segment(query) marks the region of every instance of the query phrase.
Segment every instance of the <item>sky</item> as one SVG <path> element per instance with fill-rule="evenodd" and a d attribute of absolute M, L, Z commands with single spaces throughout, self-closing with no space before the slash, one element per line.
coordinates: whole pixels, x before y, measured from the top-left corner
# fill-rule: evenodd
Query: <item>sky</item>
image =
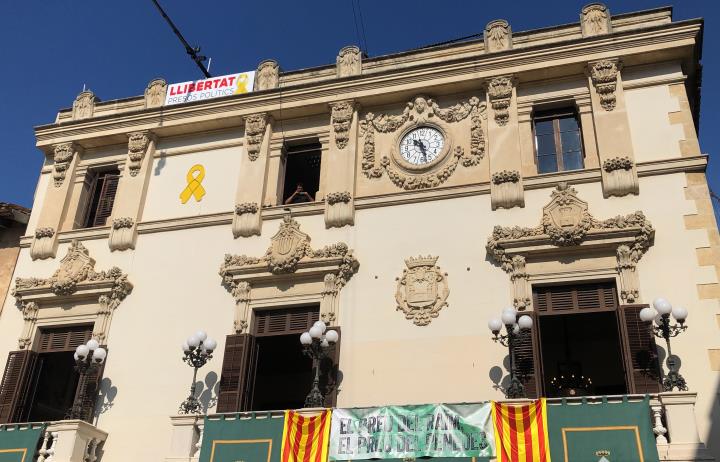
<path fill-rule="evenodd" d="M 54 122 L 58 109 L 69 107 L 84 85 L 104 101 L 140 95 L 149 81 L 161 76 L 171 83 L 197 79 L 202 77 L 150 0 L 0 0 L 0 42 L 5 46 L 0 75 L 0 157 L 3 161 L 0 200 L 31 207 L 43 156 L 35 146 L 33 127 Z M 541 2 L 535 1 L 491 2 L 451 0 L 309 0 L 301 1 L 159 0 L 191 45 L 202 45 L 202 54 L 212 57 L 211 74 L 220 75 L 252 70 L 264 59 L 276 59 L 284 71 L 334 63 L 337 52 L 345 45 L 358 44 L 371 57 L 410 49 L 480 33 L 491 19 L 506 18 L 515 32 L 579 21 L 579 11 L 590 0 Z M 720 1 L 681 0 L 674 5 L 674 21 L 700 17 L 705 19 L 700 141 L 702 152 L 712 155 L 708 175 L 711 188 L 720 194 L 720 162 L 713 162 L 712 156 L 720 145 L 720 130 L 716 129 L 720 115 L 720 86 L 712 83 L 720 80 Z M 613 14 L 666 6 L 669 2 L 647 0 L 605 1 Z"/>

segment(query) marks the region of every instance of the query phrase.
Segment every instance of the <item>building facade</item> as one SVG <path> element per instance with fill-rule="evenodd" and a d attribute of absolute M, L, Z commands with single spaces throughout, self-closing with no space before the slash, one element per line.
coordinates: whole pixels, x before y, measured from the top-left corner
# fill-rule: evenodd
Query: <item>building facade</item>
<path fill-rule="evenodd" d="M 4 422 L 56 421 L 48 429 L 82 442 L 83 449 L 59 449 L 68 439 L 58 438 L 56 454 L 101 453 L 102 462 L 187 460 L 197 439 L 195 422 L 172 417 L 187 394 L 192 370 L 182 363 L 182 340 L 200 328 L 219 341 L 213 357 L 199 372 L 196 393 L 205 413 L 301 408 L 312 381 L 309 361 L 303 358 L 298 336 L 320 319 L 340 332 L 340 342 L 321 370 L 327 405 L 340 407 L 501 400 L 510 386 L 508 350 L 493 342 L 486 323 L 509 305 L 533 318 L 532 332 L 516 345 L 515 364 L 527 397 L 650 394 L 657 403 L 658 446 L 664 460 L 709 460 L 720 455 L 719 380 L 720 366 L 718 252 L 720 241 L 705 175 L 707 160 L 697 141 L 703 20 L 673 21 L 669 7 L 613 16 L 603 4 L 585 6 L 577 23 L 517 33 L 503 20 L 488 23 L 483 40 L 458 42 L 368 59 L 356 46 L 341 49 L 334 65 L 283 73 L 277 61 L 262 61 L 256 71 L 254 92 L 166 107 L 167 82 L 152 80 L 143 96 L 104 102 L 85 91 L 51 123 L 34 129 L 45 161 L 14 275 L 16 279 L 0 316 L 0 356 L 8 358 L 0 392 L 0 418 Z M 689 391 L 660 395 L 662 378 L 669 376 L 666 346 L 639 317 L 640 310 L 661 296 L 688 309 L 687 330 L 671 340 Z M 72 369 L 75 347 L 93 338 L 108 350 L 104 366 L 80 378 Z M 62 420 L 82 393 L 80 420 Z M 583 378 L 569 384 L 565 375 Z"/>

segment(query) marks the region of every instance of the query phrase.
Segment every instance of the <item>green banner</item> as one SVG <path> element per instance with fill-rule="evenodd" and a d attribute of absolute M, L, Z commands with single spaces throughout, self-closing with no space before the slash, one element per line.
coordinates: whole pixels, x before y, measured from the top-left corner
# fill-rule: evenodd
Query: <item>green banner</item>
<path fill-rule="evenodd" d="M 211 416 L 205 418 L 204 424 L 203 437 L 199 462 L 275 462 L 280 460 L 281 450 L 281 445 L 284 423 L 284 413 L 255 413 L 248 415 L 223 415 L 215 417 Z"/>
<path fill-rule="evenodd" d="M 592 404 L 586 402 L 557 404 L 547 403 L 547 416 L 552 462 L 597 462 L 603 457 L 609 461 L 631 461 L 658 462 L 658 455 L 655 440 L 651 427 L 651 417 L 648 398 L 638 402 L 628 402 L 626 396 L 621 403 L 608 403 L 605 399 L 602 403 Z"/>
<path fill-rule="evenodd" d="M 490 403 L 449 405 L 436 404 L 426 405 L 392 406 L 373 408 L 339 409 L 333 410 L 329 452 L 331 460 L 395 459 L 427 457 L 440 458 L 476 457 L 489 458 L 495 455 Z"/>
<path fill-rule="evenodd" d="M 14 424 L 0 426 L 0 462 L 32 462 L 35 458 L 39 441 L 45 429 L 45 424 Z"/>

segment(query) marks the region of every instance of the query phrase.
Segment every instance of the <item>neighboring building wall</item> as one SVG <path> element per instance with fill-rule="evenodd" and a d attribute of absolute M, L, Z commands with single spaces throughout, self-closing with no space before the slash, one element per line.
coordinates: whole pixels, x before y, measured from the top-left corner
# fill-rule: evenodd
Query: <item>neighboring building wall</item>
<path fill-rule="evenodd" d="M 30 213 L 30 210 L 14 204 L 0 203 L 0 300 L 5 300 L 11 285 L 15 267 L 20 249 L 20 239 L 25 233 Z M 2 307 L 0 307 L 0 313 L 2 313 Z"/>

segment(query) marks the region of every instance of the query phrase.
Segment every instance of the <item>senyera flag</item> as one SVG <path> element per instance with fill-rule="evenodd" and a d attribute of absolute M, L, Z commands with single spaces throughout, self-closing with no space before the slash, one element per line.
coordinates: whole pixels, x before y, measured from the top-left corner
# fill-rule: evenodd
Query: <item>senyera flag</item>
<path fill-rule="evenodd" d="M 497 462 L 551 462 L 547 425 L 547 409 L 545 399 L 538 399 L 530 404 L 520 405 L 505 404 L 493 402 L 493 420 L 496 442 Z"/>
<path fill-rule="evenodd" d="M 285 421 L 282 440 L 281 462 L 326 462 L 328 458 L 328 445 L 331 422 L 331 410 L 325 410 L 314 416 L 305 416 L 288 409 L 285 413 Z"/>

